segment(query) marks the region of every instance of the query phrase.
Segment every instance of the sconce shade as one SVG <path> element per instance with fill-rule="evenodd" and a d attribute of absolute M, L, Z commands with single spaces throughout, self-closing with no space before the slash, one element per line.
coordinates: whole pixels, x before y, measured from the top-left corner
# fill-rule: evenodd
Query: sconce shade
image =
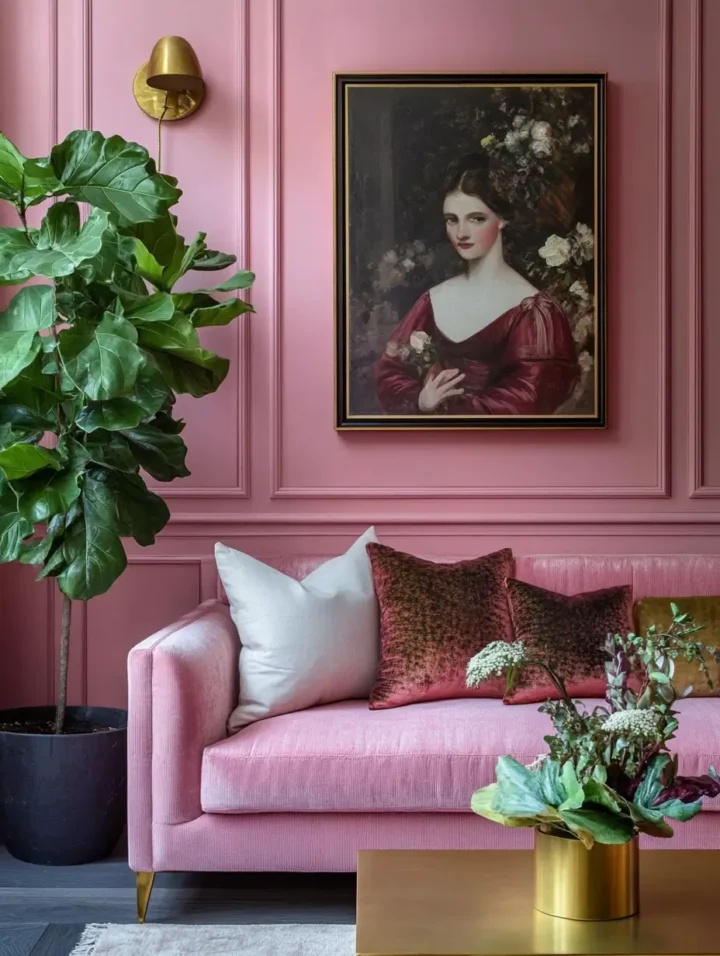
<path fill-rule="evenodd" d="M 148 65 L 146 83 L 154 89 L 169 92 L 204 92 L 204 83 L 201 68 L 197 57 L 192 47 L 184 38 L 176 36 L 164 36 L 154 45 Z"/>

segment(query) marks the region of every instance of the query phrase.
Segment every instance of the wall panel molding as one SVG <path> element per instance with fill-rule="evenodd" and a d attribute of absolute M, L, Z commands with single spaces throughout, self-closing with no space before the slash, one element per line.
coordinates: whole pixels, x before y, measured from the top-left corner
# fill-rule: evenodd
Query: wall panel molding
<path fill-rule="evenodd" d="M 423 486 L 404 488 L 393 486 L 287 486 L 283 480 L 282 349 L 283 309 L 281 283 L 282 204 L 281 199 L 282 139 L 282 22 L 283 0 L 273 0 L 272 72 L 272 119 L 270 161 L 273 172 L 271 205 L 272 245 L 273 250 L 271 308 L 272 316 L 270 394 L 270 454 L 271 498 L 276 499 L 467 499 L 644 499 L 667 498 L 671 496 L 670 399 L 670 228 L 671 175 L 670 166 L 672 95 L 672 52 L 673 0 L 658 0 L 658 212 L 657 255 L 658 293 L 657 423 L 656 484 L 645 486 L 601 485 L 595 486 L 496 486 L 474 487 Z"/>
<path fill-rule="evenodd" d="M 690 94 L 689 111 L 690 127 L 689 142 L 690 154 L 688 190 L 689 196 L 689 297 L 688 310 L 689 324 L 689 470 L 688 481 L 690 498 L 720 498 L 720 486 L 704 483 L 704 425 L 706 418 L 704 411 L 704 307 L 703 284 L 704 277 L 703 260 L 703 130 L 703 0 L 690 0 Z"/>

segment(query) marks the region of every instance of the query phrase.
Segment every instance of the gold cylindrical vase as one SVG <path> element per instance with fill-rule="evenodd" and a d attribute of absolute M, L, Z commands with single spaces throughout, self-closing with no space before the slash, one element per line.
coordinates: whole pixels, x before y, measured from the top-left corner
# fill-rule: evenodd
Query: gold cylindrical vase
<path fill-rule="evenodd" d="M 535 830 L 535 909 L 550 916 L 574 920 L 597 921 L 621 919 L 635 915 L 639 909 L 638 860 L 638 844 L 637 837 L 624 844 L 614 845 L 595 843 L 589 851 L 578 839 L 548 834 Z"/>

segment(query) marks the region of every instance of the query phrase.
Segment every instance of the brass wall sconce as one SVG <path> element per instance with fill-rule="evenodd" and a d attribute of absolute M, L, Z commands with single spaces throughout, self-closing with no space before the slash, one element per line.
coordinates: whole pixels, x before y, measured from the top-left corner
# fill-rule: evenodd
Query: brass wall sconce
<path fill-rule="evenodd" d="M 205 95 L 205 86 L 199 61 L 191 45 L 184 38 L 176 36 L 166 36 L 158 40 L 153 48 L 149 61 L 141 66 L 135 76 L 133 86 L 134 98 L 142 110 L 149 116 L 160 121 L 173 121 L 183 119 L 195 113 L 202 103 Z"/>

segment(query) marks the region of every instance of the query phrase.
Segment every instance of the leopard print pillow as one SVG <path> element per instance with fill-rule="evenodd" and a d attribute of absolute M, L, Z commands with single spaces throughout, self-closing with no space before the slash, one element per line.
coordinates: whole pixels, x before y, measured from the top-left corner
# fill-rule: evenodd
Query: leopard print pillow
<path fill-rule="evenodd" d="M 470 659 L 491 641 L 511 639 L 512 632 L 505 583 L 513 568 L 512 551 L 506 549 L 481 557 L 450 564 L 437 563 L 410 555 L 381 544 L 371 543 L 366 546 L 371 563 L 380 609 L 381 631 L 381 660 L 370 699 L 370 709 L 384 709 L 415 702 L 467 697 L 503 697 L 505 678 L 491 679 L 475 689 L 466 687 L 466 668 Z"/>
<path fill-rule="evenodd" d="M 567 596 L 510 578 L 507 587 L 515 641 L 523 640 L 531 653 L 549 662 L 565 681 L 570 697 L 603 698 L 606 692 L 605 659 L 604 646 L 608 632 L 626 634 L 633 630 L 632 611 L 632 587 L 628 585 Z M 542 669 L 526 666 L 519 674 L 512 689 L 506 692 L 504 702 L 510 704 L 535 703 L 561 697 Z"/>

